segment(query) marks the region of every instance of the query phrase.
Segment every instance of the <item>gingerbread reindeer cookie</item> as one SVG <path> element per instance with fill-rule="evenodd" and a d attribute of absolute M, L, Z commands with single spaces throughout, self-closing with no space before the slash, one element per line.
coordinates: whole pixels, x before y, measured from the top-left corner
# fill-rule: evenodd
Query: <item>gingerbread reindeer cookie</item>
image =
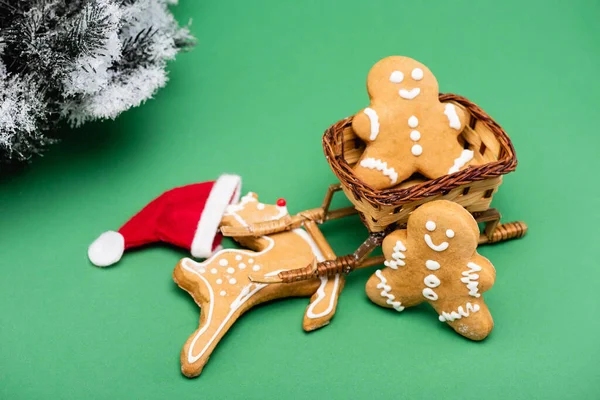
<path fill-rule="evenodd" d="M 304 267 L 314 261 L 324 261 L 323 257 L 317 245 L 303 228 L 261 237 L 245 237 L 235 238 L 242 246 L 254 250 L 224 249 L 200 264 L 188 258 L 182 259 L 175 268 L 173 275 L 175 282 L 192 296 L 201 309 L 199 328 L 187 340 L 181 353 L 181 367 L 184 375 L 191 377 L 199 375 L 219 341 L 242 314 L 260 303 L 280 298 L 300 296 L 312 296 L 304 316 L 303 327 L 307 332 L 328 325 L 336 310 L 338 297 L 345 283 L 344 278 L 338 274 L 331 278 L 326 277 L 289 284 L 264 284 L 251 282 L 247 276 L 251 273 L 262 273 L 266 276 L 273 276 L 282 271 Z M 221 226 L 247 226 L 254 223 L 278 220 L 289 216 L 284 200 L 280 199 L 276 205 L 266 205 L 259 202 L 256 194 L 248 193 L 239 203 L 228 207 L 221 222 Z"/>
<path fill-rule="evenodd" d="M 484 301 L 482 294 L 491 288 L 495 280 L 495 269 L 488 260 L 476 252 L 479 235 L 479 230 L 476 222 L 469 212 L 459 205 L 448 201 L 436 201 L 420 206 L 409 218 L 406 230 L 396 230 L 384 239 L 383 246 L 386 268 L 377 271 L 366 283 L 366 292 L 371 301 L 383 307 L 394 308 L 397 312 L 427 301 L 439 315 L 439 321 L 448 323 L 458 334 L 473 340 L 481 340 L 488 336 L 493 327 L 493 319 Z"/>
<path fill-rule="evenodd" d="M 450 103 L 440 103 L 438 97 L 438 84 L 436 78 L 426 66 L 408 57 L 392 56 L 381 60 L 374 65 L 368 74 L 367 87 L 371 102 L 369 106 L 354 116 L 352 126 L 357 136 L 366 142 L 366 149 L 354 169 L 358 178 L 377 189 L 389 188 L 398 184 L 417 172 L 431 179 L 456 172 L 465 166 L 473 157 L 473 151 L 463 149 L 457 138 L 468 121 L 466 113 L 461 109 Z"/>

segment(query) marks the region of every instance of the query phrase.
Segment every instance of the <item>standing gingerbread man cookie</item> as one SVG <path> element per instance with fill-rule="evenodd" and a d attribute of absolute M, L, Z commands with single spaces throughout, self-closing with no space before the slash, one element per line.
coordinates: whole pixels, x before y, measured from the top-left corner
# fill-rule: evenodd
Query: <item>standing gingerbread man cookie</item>
<path fill-rule="evenodd" d="M 468 120 L 465 112 L 451 103 L 440 103 L 437 79 L 426 66 L 408 57 L 392 56 L 381 60 L 372 67 L 367 77 L 367 87 L 371 102 L 369 106 L 354 116 L 352 127 L 355 132 L 366 144 L 366 149 L 354 170 L 359 179 L 377 189 L 384 189 L 397 185 L 417 172 L 431 179 L 459 171 L 473 158 L 473 152 L 462 147 L 457 138 L 464 128 Z"/>
<path fill-rule="evenodd" d="M 394 308 L 397 312 L 427 301 L 439 315 L 439 321 L 447 323 L 459 334 L 473 340 L 481 340 L 488 336 L 493 327 L 493 319 L 483 299 L 482 293 L 490 289 L 495 281 L 495 270 L 491 262 L 476 252 L 479 235 L 478 225 L 469 212 L 456 203 L 447 201 L 436 201 L 420 206 L 409 218 L 406 230 L 396 230 L 384 239 L 383 246 L 386 268 L 377 271 L 367 282 L 366 293 L 373 302 L 383 307 Z"/>

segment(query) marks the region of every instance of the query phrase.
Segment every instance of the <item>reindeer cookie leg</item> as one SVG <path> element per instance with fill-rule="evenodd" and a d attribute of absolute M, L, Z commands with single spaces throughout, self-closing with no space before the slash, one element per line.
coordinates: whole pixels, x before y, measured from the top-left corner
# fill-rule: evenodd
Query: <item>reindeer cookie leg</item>
<path fill-rule="evenodd" d="M 306 331 L 312 331 L 328 325 L 335 313 L 337 306 L 338 298 L 345 284 L 345 277 L 340 274 L 336 274 L 333 278 L 321 277 L 321 284 L 316 292 L 312 297 L 309 305 L 306 310 L 303 322 L 303 329 Z"/>
<path fill-rule="evenodd" d="M 182 373 L 188 377 L 195 377 L 199 375 L 222 337 L 243 313 L 245 309 L 239 308 L 233 312 L 230 306 L 231 300 L 222 296 L 204 275 L 208 273 L 204 268 L 198 268 L 194 261 L 184 258 L 179 263 L 174 270 L 173 277 L 176 283 L 190 294 L 201 309 L 201 315 L 198 329 L 189 337 L 184 346 L 180 356 Z"/>
<path fill-rule="evenodd" d="M 303 329 L 308 332 L 318 329 L 327 325 L 333 317 L 336 311 L 338 298 L 345 284 L 345 277 L 341 274 L 337 274 L 333 277 L 320 277 L 321 282 L 317 290 L 312 296 L 304 316 L 303 323 Z M 316 261 L 320 262 L 326 259 L 332 260 L 336 258 L 335 254 L 318 227 L 312 220 L 305 223 L 305 227 L 314 243 L 318 247 L 318 251 L 313 250 L 316 257 Z"/>

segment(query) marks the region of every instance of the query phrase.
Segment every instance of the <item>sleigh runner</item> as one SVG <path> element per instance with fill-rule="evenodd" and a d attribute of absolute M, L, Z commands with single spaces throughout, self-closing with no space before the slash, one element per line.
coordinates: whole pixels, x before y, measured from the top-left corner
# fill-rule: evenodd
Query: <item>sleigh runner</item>
<path fill-rule="evenodd" d="M 506 132 L 488 115 L 479 107 L 465 98 L 454 94 L 440 94 L 440 101 L 450 102 L 468 114 L 468 122 L 459 137 L 459 142 L 468 150 L 472 151 L 477 165 L 434 179 L 408 186 L 379 190 L 374 189 L 357 178 L 352 168 L 359 159 L 365 147 L 363 143 L 352 130 L 352 117 L 340 121 L 328 128 L 323 137 L 323 146 L 326 158 L 341 183 L 329 186 L 321 207 L 304 211 L 280 220 L 254 224 L 244 227 L 221 227 L 224 236 L 259 236 L 304 227 L 325 255 L 326 261 L 315 262 L 303 268 L 281 272 L 271 277 L 252 273 L 249 278 L 256 283 L 290 283 L 343 273 L 348 274 L 356 269 L 382 264 L 384 260 L 383 256 L 368 257 L 381 244 L 384 237 L 393 230 L 405 227 L 409 215 L 422 204 L 436 200 L 448 200 L 459 204 L 471 213 L 477 222 L 485 224 L 478 241 L 481 245 L 494 243 L 522 237 L 527 231 L 527 225 L 520 221 L 501 224 L 499 211 L 489 206 L 502 180 L 502 176 L 515 170 L 517 165 L 515 150 Z M 330 220 L 346 217 L 357 213 L 370 233 L 361 246 L 352 254 L 336 257 L 318 226 Z M 354 206 L 333 210 L 329 210 L 332 198 L 337 191 L 342 191 Z"/>

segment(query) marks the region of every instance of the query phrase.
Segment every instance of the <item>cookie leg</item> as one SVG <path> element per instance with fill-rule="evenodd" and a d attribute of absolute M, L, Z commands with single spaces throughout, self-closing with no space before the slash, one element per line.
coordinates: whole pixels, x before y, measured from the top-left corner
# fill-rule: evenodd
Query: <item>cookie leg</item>
<path fill-rule="evenodd" d="M 392 273 L 390 267 L 383 270 L 378 270 L 371 276 L 367 282 L 365 290 L 367 295 L 372 302 L 382 307 L 388 308 L 392 308 L 399 312 L 403 311 L 407 307 L 418 305 L 424 301 L 420 291 L 416 289 L 417 285 L 411 282 L 408 276 L 398 278 L 396 274 Z"/>
<path fill-rule="evenodd" d="M 397 162 L 393 164 L 393 160 L 381 158 L 377 156 L 378 152 L 368 149 L 363 154 L 360 160 L 354 167 L 354 171 L 357 177 L 362 181 L 377 189 L 383 189 L 392 187 L 397 185 L 408 178 L 414 171 L 414 166 Z"/>
<path fill-rule="evenodd" d="M 337 273 L 334 278 L 321 277 L 321 283 L 319 287 L 312 297 L 309 305 L 306 310 L 303 322 L 303 328 L 306 332 L 315 330 L 327 325 L 333 317 L 336 310 L 338 298 L 345 284 L 345 277 Z"/>
<path fill-rule="evenodd" d="M 452 306 L 446 305 L 445 310 L 433 303 L 431 304 L 439 314 L 439 320 L 447 323 L 459 334 L 471 340 L 478 341 L 485 339 L 489 334 L 493 328 L 494 324 L 493 319 L 486 304 L 480 299 L 472 300 L 472 298 L 466 298 L 464 302 L 456 303 Z"/>
<path fill-rule="evenodd" d="M 201 309 L 199 327 L 189 338 L 185 344 L 180 356 L 182 373 L 188 377 L 194 377 L 199 375 L 219 341 L 242 313 L 244 309 L 231 307 L 232 302 L 238 297 L 234 296 L 221 297 L 211 283 L 210 277 L 206 276 L 197 268 L 197 264 L 193 261 L 188 259 L 182 259 L 176 267 L 173 274 L 175 282 L 192 296 Z"/>

